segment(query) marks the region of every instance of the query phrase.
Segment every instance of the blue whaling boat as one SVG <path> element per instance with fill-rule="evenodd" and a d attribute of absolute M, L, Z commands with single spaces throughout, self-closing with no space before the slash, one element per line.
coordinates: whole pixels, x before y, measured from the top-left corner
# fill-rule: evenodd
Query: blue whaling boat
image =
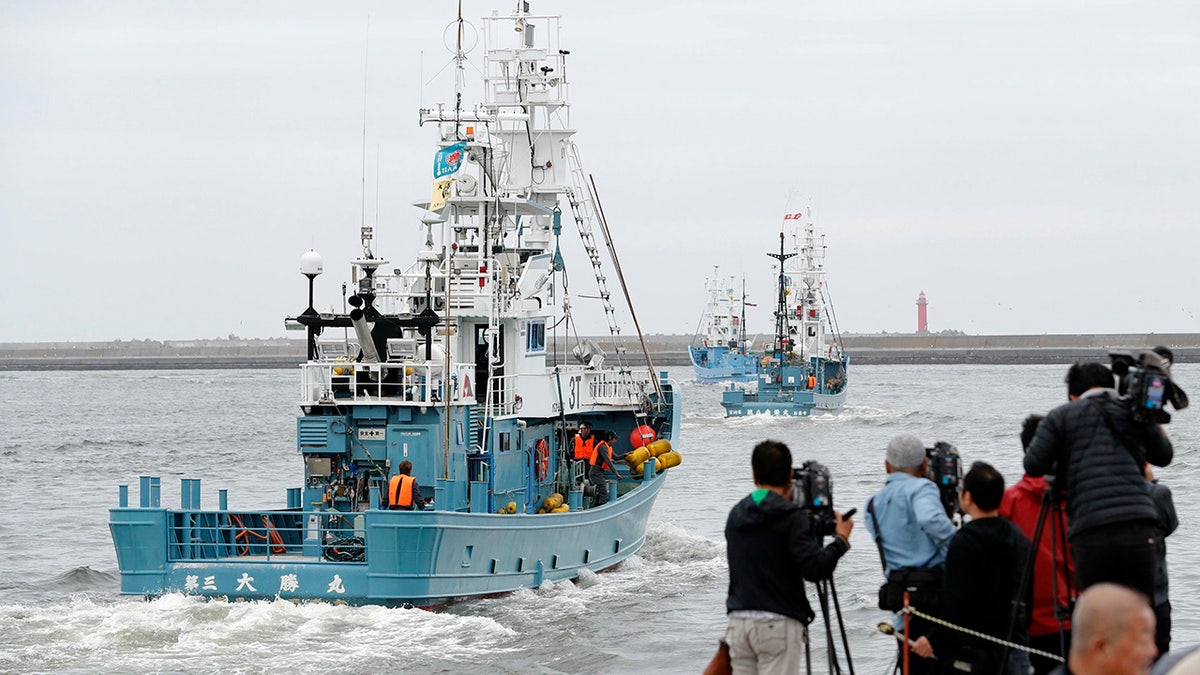
<path fill-rule="evenodd" d="M 721 278 L 715 266 L 713 275 L 706 283 L 707 302 L 699 329 L 688 349 L 696 380 L 700 382 L 721 382 L 725 381 L 750 382 L 756 378 L 758 370 L 758 358 L 750 351 L 751 343 L 746 339 L 745 326 L 745 306 L 751 306 L 746 303 L 744 279 L 740 292 L 735 287 L 733 277 Z"/>
<path fill-rule="evenodd" d="M 804 222 L 797 252 L 785 253 L 785 233 L 780 233 L 780 253 L 767 254 L 779 261 L 774 345 L 770 353 L 763 357 L 755 390 L 732 384 L 723 392 L 722 403 L 728 417 L 758 414 L 805 416 L 815 410 L 835 411 L 843 407 L 846 397 L 849 358 L 844 350 L 825 281 L 823 236 L 819 243 L 810 217 L 804 213 L 786 214 L 785 221 L 796 220 Z M 787 264 L 794 257 L 799 264 Z"/>
<path fill-rule="evenodd" d="M 438 129 L 432 200 L 419 204 L 426 236 L 413 264 L 394 268 L 372 251 L 373 227 L 362 225 L 363 256 L 351 262 L 350 313 L 320 312 L 313 307 L 314 284 L 324 265 L 315 251 L 302 256 L 301 271 L 308 279 L 309 307 L 287 323 L 307 333 L 307 361 L 301 365 L 297 442 L 303 481 L 287 491 L 286 507 L 268 511 L 237 508 L 223 489 L 214 508 L 201 508 L 200 480 L 183 479 L 179 509 L 162 507 L 160 478 L 142 477 L 136 506 L 126 485 L 109 519 L 125 594 L 153 596 L 174 592 L 214 597 L 308 599 L 425 606 L 534 586 L 614 566 L 643 546 L 650 510 L 679 454 L 669 448 L 679 428 L 680 409 L 676 385 L 653 369 L 643 343 L 644 364 L 632 363 L 620 347 L 607 354 L 592 339 L 578 339 L 559 240 L 564 201 L 582 239 L 613 338 L 619 333 L 597 241 L 602 240 L 619 280 L 620 268 L 593 184 L 583 171 L 572 135 L 558 16 L 531 14 L 526 2 L 513 13 L 483 18 L 484 103 L 473 109 L 438 107 L 420 110 L 420 121 Z M 602 479 L 576 454 L 585 421 L 598 437 L 611 435 L 618 460 Z M 456 95 L 464 74 L 463 21 L 458 18 Z M 402 481 L 391 481 L 408 463 L 424 501 Z M 413 508 L 385 509 L 393 501 Z"/>

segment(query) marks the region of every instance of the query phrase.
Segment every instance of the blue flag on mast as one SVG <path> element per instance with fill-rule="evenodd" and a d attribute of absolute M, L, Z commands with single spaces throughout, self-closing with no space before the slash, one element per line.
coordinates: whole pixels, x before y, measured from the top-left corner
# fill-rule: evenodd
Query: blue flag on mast
<path fill-rule="evenodd" d="M 435 180 L 445 175 L 455 173 L 461 166 L 467 144 L 464 142 L 458 142 L 440 150 L 435 154 L 434 173 Z"/>

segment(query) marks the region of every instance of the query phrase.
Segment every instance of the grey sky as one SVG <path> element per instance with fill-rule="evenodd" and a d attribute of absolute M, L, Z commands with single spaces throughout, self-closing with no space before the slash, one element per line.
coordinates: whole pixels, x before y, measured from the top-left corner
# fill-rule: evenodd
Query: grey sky
<path fill-rule="evenodd" d="M 534 9 L 562 13 L 576 128 L 586 169 L 595 176 L 643 327 L 648 332 L 690 333 L 704 304 L 703 279 L 717 263 L 724 274 L 745 272 L 758 312 L 749 316 L 750 329 L 770 332 L 771 278 L 768 263 L 784 214 L 810 204 L 827 235 L 829 282 L 843 331 L 913 331 L 917 292 L 927 292 L 931 327 L 979 333 L 1200 332 L 1194 262 L 1200 242 L 1200 8 L 1191 2 L 672 2 L 534 2 Z M 416 126 L 417 106 L 451 99 L 448 74 L 421 88 L 449 58 L 441 39 L 456 3 L 56 3 L 0 2 L 0 242 L 6 255 L 0 276 L 0 341 L 282 336 L 282 318 L 307 304 L 298 256 L 312 246 L 324 255 L 327 273 L 318 281 L 318 306 L 337 302 L 361 218 L 364 36 L 371 15 L 367 117 L 367 219 L 374 224 L 377 150 L 379 253 L 397 263 L 410 261 L 421 239 L 412 202 L 428 198 L 434 131 Z M 471 20 L 510 2 L 466 1 Z M 576 261 L 573 280 L 588 277 L 586 263 Z"/>

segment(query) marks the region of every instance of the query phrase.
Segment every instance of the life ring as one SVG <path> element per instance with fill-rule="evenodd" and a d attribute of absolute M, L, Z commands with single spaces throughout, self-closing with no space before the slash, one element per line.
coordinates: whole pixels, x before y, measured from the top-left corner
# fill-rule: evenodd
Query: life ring
<path fill-rule="evenodd" d="M 547 477 L 548 467 L 549 449 L 547 440 L 541 437 L 537 442 L 535 446 L 536 455 L 535 459 L 538 481 L 544 481 Z"/>

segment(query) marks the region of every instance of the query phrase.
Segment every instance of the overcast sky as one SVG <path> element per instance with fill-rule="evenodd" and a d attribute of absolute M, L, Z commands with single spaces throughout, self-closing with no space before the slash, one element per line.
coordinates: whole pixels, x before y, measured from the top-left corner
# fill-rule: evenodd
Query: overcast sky
<path fill-rule="evenodd" d="M 913 331 L 917 293 L 928 296 L 930 328 L 982 333 L 1200 332 L 1200 285 L 1195 280 L 1200 237 L 1200 7 L 1196 2 L 940 1 L 906 2 L 547 2 L 532 8 L 563 13 L 562 42 L 569 50 L 574 122 L 585 167 L 595 177 L 643 328 L 646 332 L 689 333 L 700 319 L 704 279 L 718 263 L 723 274 L 744 274 L 758 310 L 748 318 L 751 329 L 770 333 L 771 260 L 784 214 L 809 204 L 827 236 L 829 284 L 843 331 Z M 308 302 L 297 259 L 311 246 L 326 258 L 317 305 L 337 303 L 362 216 L 364 55 L 367 63 L 367 221 L 380 223 L 377 254 L 406 265 L 422 240 L 413 203 L 428 198 L 435 131 L 416 126 L 418 106 L 451 99 L 451 79 L 433 76 L 450 57 L 441 40 L 455 2 L 57 3 L 0 1 L 0 341 L 282 336 L 284 316 L 302 311 Z M 465 1 L 472 20 L 511 3 Z M 575 262 L 573 280 L 588 276 L 586 261 Z"/>

